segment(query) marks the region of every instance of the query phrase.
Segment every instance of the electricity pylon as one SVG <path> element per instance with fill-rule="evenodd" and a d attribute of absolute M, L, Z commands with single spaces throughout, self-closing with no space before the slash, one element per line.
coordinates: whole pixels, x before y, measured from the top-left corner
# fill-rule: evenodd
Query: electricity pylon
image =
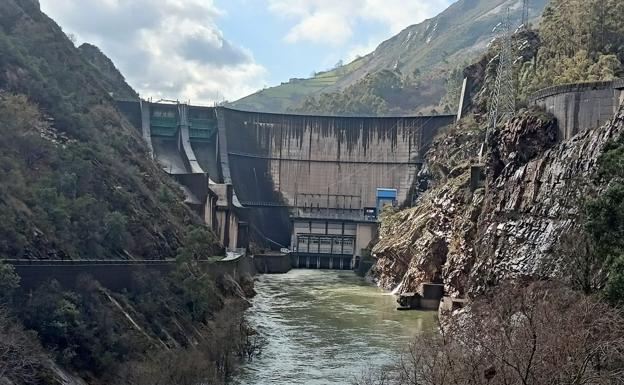
<path fill-rule="evenodd" d="M 529 16 L 530 4 L 530 0 L 523 0 L 523 4 L 522 15 L 521 25 L 525 28 L 527 27 Z"/>
<path fill-rule="evenodd" d="M 499 54 L 499 61 L 495 85 L 491 97 L 491 102 L 489 114 L 489 127 L 492 131 L 499 123 L 505 122 L 510 119 L 515 115 L 515 88 L 513 76 L 513 47 L 510 14 L 508 9 L 506 18 L 502 25 L 501 47 Z"/>

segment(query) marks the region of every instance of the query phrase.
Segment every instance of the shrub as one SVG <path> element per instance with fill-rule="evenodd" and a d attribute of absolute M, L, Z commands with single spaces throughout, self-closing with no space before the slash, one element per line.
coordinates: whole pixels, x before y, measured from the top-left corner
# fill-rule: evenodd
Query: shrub
<path fill-rule="evenodd" d="M 622 251 L 624 247 L 624 182 L 622 178 L 624 174 L 622 165 L 624 164 L 624 136 L 608 144 L 599 159 L 598 182 L 608 185 L 605 191 L 595 198 L 588 201 L 586 205 L 586 217 L 585 226 L 595 246 L 593 251 L 596 260 L 600 261 L 607 278 L 605 295 L 612 304 L 619 305 L 624 305 L 624 255 Z"/>
<path fill-rule="evenodd" d="M 354 383 L 360 385 L 382 385 L 417 384 L 421 385 L 480 384 L 500 385 L 507 384 L 617 384 L 624 377 L 624 319 L 621 313 L 596 299 L 551 283 L 539 282 L 527 285 L 515 284 L 504 285 L 495 292 L 477 301 L 468 309 L 454 315 L 440 328 L 440 332 L 425 333 L 417 337 L 396 365 L 385 371 L 378 371 L 373 375 L 367 374 Z"/>
<path fill-rule="evenodd" d="M 24 331 L 15 320 L 11 319 L 6 308 L 0 308 L 0 382 L 14 384 L 37 384 L 45 372 L 43 365 L 45 358 L 37 341 L 35 336 Z"/>
<path fill-rule="evenodd" d="M 3 263 L 0 259 L 0 303 L 9 301 L 12 297 L 16 290 L 20 285 L 20 277 L 16 273 L 14 267 L 10 265 Z"/>

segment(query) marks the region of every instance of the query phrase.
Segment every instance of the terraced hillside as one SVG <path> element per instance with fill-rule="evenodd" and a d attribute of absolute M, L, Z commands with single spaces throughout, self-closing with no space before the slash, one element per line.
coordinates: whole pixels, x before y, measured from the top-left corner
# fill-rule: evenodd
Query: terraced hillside
<path fill-rule="evenodd" d="M 522 0 L 459 0 L 437 16 L 433 18 L 407 28 L 395 36 L 380 44 L 375 51 L 346 65 L 327 72 L 318 73 L 315 77 L 307 79 L 294 79 L 281 85 L 260 91 L 230 104 L 234 108 L 256 111 L 277 112 L 293 111 L 323 113 L 334 113 L 320 103 L 321 110 L 311 111 L 301 110 L 300 106 L 306 98 L 322 96 L 322 94 L 340 92 L 352 87 L 367 88 L 362 82 L 367 76 L 383 70 L 393 70 L 403 82 L 402 87 L 411 89 L 410 95 L 416 95 L 409 107 L 398 105 L 393 100 L 388 100 L 389 108 L 394 113 L 412 113 L 420 111 L 429 111 L 432 106 L 437 106 L 446 91 L 446 81 L 452 70 L 463 66 L 483 52 L 494 35 L 491 31 L 502 19 L 509 7 L 513 19 L 520 23 L 522 8 Z M 530 15 L 531 19 L 538 18 L 549 0 L 532 0 Z"/>

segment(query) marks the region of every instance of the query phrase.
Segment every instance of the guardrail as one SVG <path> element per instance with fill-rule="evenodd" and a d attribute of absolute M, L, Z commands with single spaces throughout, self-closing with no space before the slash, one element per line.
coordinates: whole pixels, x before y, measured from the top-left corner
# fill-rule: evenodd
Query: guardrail
<path fill-rule="evenodd" d="M 530 96 L 529 100 L 533 102 L 541 99 L 560 94 L 574 92 L 581 92 L 593 90 L 607 89 L 611 88 L 616 89 L 620 89 L 624 88 L 624 79 L 618 79 L 611 81 L 602 81 L 590 82 L 572 83 L 548 87 L 537 91 Z"/>
<path fill-rule="evenodd" d="M 177 267 L 177 260 L 40 260 L 18 259 L 2 259 L 0 261 L 12 265 L 21 279 L 20 285 L 25 289 L 34 289 L 49 280 L 54 279 L 66 288 L 75 288 L 79 283 L 79 277 L 90 277 L 109 289 L 116 290 L 130 289 L 136 283 L 135 274 L 144 270 L 159 272 L 164 275 L 174 271 Z M 202 260 L 197 261 L 207 273 L 215 277 L 225 274 L 236 276 L 245 273 L 254 273 L 246 266 L 251 263 L 242 257 L 229 261 L 225 257 L 222 264 L 220 261 Z"/>
<path fill-rule="evenodd" d="M 0 259 L 0 261 L 15 266 L 153 266 L 174 265 L 178 262 L 175 260 L 42 260 L 20 259 Z M 205 263 L 208 264 L 213 263 L 213 261 L 207 260 L 197 260 L 196 262 L 201 264 Z"/>

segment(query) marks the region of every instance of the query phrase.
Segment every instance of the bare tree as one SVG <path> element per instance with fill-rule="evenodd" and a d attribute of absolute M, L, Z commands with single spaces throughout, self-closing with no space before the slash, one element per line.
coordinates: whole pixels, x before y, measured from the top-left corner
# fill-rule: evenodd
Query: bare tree
<path fill-rule="evenodd" d="M 607 261 L 597 249 L 595 242 L 588 235 L 583 229 L 573 229 L 560 237 L 558 248 L 558 252 L 565 261 L 566 276 L 570 277 L 570 282 L 571 286 L 589 295 L 604 289 L 607 281 Z M 585 221 L 582 217 L 578 221 L 583 224 Z"/>
<path fill-rule="evenodd" d="M 35 383 L 44 370 L 42 363 L 45 358 L 36 340 L 36 337 L 27 333 L 13 320 L 7 314 L 6 309 L 0 307 L 0 383 L 7 379 L 9 383 L 22 384 L 26 384 Z"/>
<path fill-rule="evenodd" d="M 266 343 L 265 339 L 254 331 L 246 322 L 243 316 L 244 306 L 239 302 L 233 301 L 225 307 L 229 310 L 217 313 L 214 318 L 209 324 L 209 331 L 205 330 L 198 334 L 199 340 L 193 346 L 167 351 L 161 351 L 148 358 L 142 358 L 124 365 L 120 373 L 117 383 L 132 385 L 177 385 L 220 384 L 224 383 L 226 378 L 232 374 L 237 362 L 243 359 L 250 360 L 260 354 Z"/>
<path fill-rule="evenodd" d="M 213 362 L 209 361 L 202 352 L 196 349 L 186 349 L 188 350 L 163 351 L 146 360 L 137 361 L 128 363 L 121 369 L 120 378 L 120 383 L 131 385 L 187 385 L 210 384 L 223 384 L 222 378 L 217 372 Z"/>
<path fill-rule="evenodd" d="M 620 312 L 592 297 L 575 292 L 553 283 L 540 282 L 525 285 L 517 284 L 508 284 L 498 288 L 497 292 L 478 300 L 468 309 L 454 316 L 436 333 L 421 334 L 402 356 L 395 369 L 397 375 L 392 385 L 443 385 L 452 384 L 497 385 L 520 384 L 527 385 L 560 384 L 588 385 L 592 384 L 624 384 L 624 318 Z M 359 381 L 358 385 L 378 385 L 374 382 Z"/>

